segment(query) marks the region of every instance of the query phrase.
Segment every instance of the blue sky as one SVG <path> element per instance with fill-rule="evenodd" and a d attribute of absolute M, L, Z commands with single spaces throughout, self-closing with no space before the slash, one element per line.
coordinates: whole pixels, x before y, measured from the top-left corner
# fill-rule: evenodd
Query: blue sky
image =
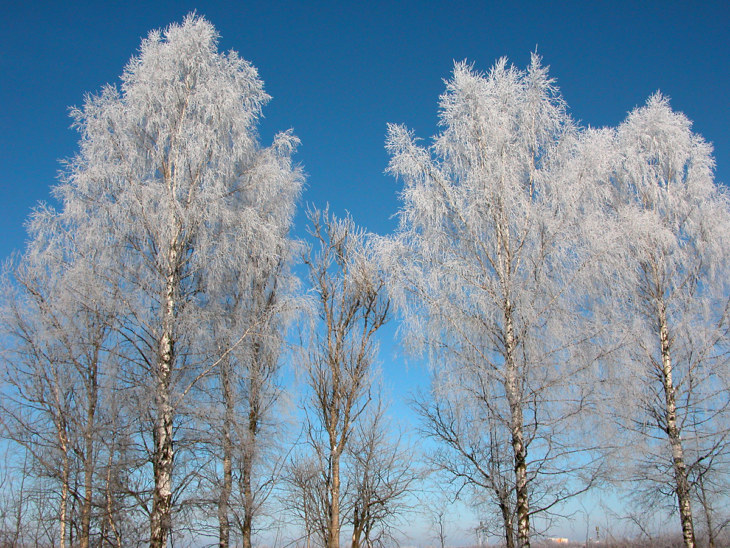
<path fill-rule="evenodd" d="M 62 160 L 74 154 L 78 137 L 69 127 L 68 106 L 82 104 L 84 95 L 115 81 L 147 32 L 183 18 L 192 9 L 207 17 L 221 33 L 220 49 L 234 49 L 257 67 L 273 100 L 266 108 L 260 130 L 265 145 L 276 131 L 292 127 L 303 143 L 296 158 L 309 175 L 303 203 L 329 204 L 335 213 L 351 212 L 356 222 L 382 234 L 394 229 L 399 184 L 384 172 L 389 158 L 383 148 L 387 122 L 404 123 L 425 139 L 437 132 L 437 101 L 455 61 L 466 59 L 485 71 L 502 55 L 523 67 L 536 47 L 555 77 L 575 119 L 594 126 L 615 125 L 657 89 L 670 97 L 672 106 L 694 120 L 694 129 L 715 145 L 717 180 L 730 183 L 730 108 L 726 99 L 730 81 L 730 4 L 719 2 L 456 2 L 187 2 L 6 2 L 0 26 L 0 258 L 24 247 L 24 220 L 38 200 L 47 200 Z M 403 373 L 392 382 L 407 382 L 416 375 Z M 296 233 L 303 234 L 303 215 L 298 215 Z"/>
<path fill-rule="evenodd" d="M 194 8 L 209 19 L 221 33 L 221 49 L 234 49 L 258 68 L 273 101 L 266 107 L 260 133 L 265 144 L 277 130 L 292 127 L 303 142 L 297 159 L 309 174 L 305 202 L 330 202 L 335 213 L 349 210 L 357 221 L 376 233 L 393 230 L 399 184 L 384 172 L 388 159 L 383 146 L 387 122 L 405 123 L 425 139 L 436 133 L 437 100 L 455 60 L 467 59 L 485 71 L 502 55 L 523 67 L 536 47 L 555 76 L 575 118 L 594 126 L 615 125 L 657 89 L 670 96 L 673 108 L 687 113 L 697 131 L 715 145 L 718 181 L 730 181 L 730 110 L 726 98 L 730 76 L 730 7 L 725 3 L 641 2 L 640 7 L 621 2 L 523 2 L 519 3 L 473 2 L 148 2 L 29 2 L 7 4 L 0 26 L 0 257 L 24 246 L 24 219 L 37 200 L 47 200 L 61 161 L 75 153 L 78 135 L 69 128 L 68 106 L 81 104 L 85 93 L 98 91 L 103 84 L 115 81 L 147 32 L 181 19 Z"/>

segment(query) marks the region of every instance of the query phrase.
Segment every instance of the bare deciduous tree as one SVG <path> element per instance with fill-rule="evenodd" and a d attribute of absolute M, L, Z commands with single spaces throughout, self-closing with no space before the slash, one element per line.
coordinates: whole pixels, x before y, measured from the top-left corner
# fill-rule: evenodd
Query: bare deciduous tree
<path fill-rule="evenodd" d="M 293 520 L 301 523 L 304 528 L 303 539 L 307 548 L 311 546 L 313 539 L 316 545 L 324 546 L 327 538 L 327 504 L 328 496 L 326 488 L 326 481 L 318 461 L 314 456 L 300 453 L 292 456 L 284 474 L 283 481 L 284 485 L 282 507 L 286 509 Z"/>
<path fill-rule="evenodd" d="M 325 547 L 332 548 L 339 547 L 341 523 L 341 460 L 357 426 L 370 406 L 373 377 L 373 363 L 377 350 L 374 334 L 386 321 L 389 303 L 384 294 L 384 282 L 373 259 L 365 233 L 356 227 L 350 218 L 340 220 L 313 209 L 309 215 L 311 226 L 310 231 L 315 241 L 315 249 L 304 256 L 304 262 L 308 268 L 316 320 L 312 331 L 311 344 L 307 352 L 304 376 L 309 392 L 305 407 L 307 425 L 306 435 L 323 481 L 326 499 L 324 503 Z"/>
<path fill-rule="evenodd" d="M 515 547 L 513 470 L 509 439 L 499 424 L 488 398 L 453 397 L 461 391 L 457 386 L 436 381 L 432 393 L 421 397 L 416 402 L 416 411 L 421 416 L 423 434 L 435 440 L 439 445 L 430 455 L 430 461 L 436 470 L 444 473 L 455 484 L 457 496 L 465 490 L 472 499 L 476 507 L 484 507 L 487 501 L 498 508 L 499 534 L 503 537 L 507 548 Z"/>
<path fill-rule="evenodd" d="M 347 450 L 348 506 L 353 530 L 351 548 L 391 545 L 394 541 L 394 532 L 403 515 L 412 509 L 409 498 L 422 474 L 416 467 L 414 448 L 406 446 L 405 440 L 390 429 L 385 412 L 388 410 L 379 396 L 365 418 L 357 424 Z"/>

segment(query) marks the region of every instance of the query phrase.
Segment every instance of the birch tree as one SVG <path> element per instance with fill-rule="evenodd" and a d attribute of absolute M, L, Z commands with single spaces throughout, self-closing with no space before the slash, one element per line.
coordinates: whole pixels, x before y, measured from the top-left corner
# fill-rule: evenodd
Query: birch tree
<path fill-rule="evenodd" d="M 166 546 L 172 529 L 175 462 L 182 462 L 175 452 L 176 419 L 192 386 L 219 365 L 221 357 L 210 356 L 199 343 L 206 328 L 202 313 L 222 271 L 276 251 L 271 245 L 271 234 L 279 235 L 278 218 L 257 206 L 279 199 L 288 203 L 299 191 L 302 179 L 288 163 L 265 162 L 266 155 L 277 152 L 284 158 L 292 152 L 297 140 L 289 133 L 277 135 L 273 149 L 261 149 L 254 130 L 267 96 L 255 69 L 234 52 L 218 53 L 216 29 L 203 18 L 191 14 L 184 22 L 151 32 L 124 70 L 120 87 L 107 86 L 98 94 L 88 96 L 83 107 L 71 111 L 81 137 L 79 154 L 69 163 L 64 180 L 55 190 L 62 203 L 60 222 L 75 232 L 75 245 L 94 253 L 105 283 L 120 296 L 121 336 L 125 341 L 128 377 L 143 408 L 150 409 L 151 427 L 142 434 L 142 444 L 149 447 L 153 481 L 150 521 L 150 546 Z"/>
<path fill-rule="evenodd" d="M 218 494 L 219 545 L 229 546 L 232 520 L 237 525 L 245 547 L 250 547 L 254 518 L 270 493 L 283 457 L 276 454 L 276 441 L 283 425 L 272 415 L 280 403 L 281 389 L 278 383 L 280 360 L 287 324 L 294 310 L 294 302 L 288 298 L 293 283 L 287 264 L 292 248 L 291 243 L 286 239 L 293 202 L 280 200 L 270 206 L 274 215 L 280 207 L 287 208 L 285 220 L 281 223 L 276 255 L 251 261 L 246 272 L 236 269 L 225 294 L 212 308 L 212 340 L 219 352 L 228 352 L 222 360 L 210 388 L 217 393 L 216 411 L 202 421 L 211 425 L 214 480 L 211 487 Z M 240 342 L 241 333 L 245 334 L 245 339 Z M 210 413 L 208 406 L 201 409 Z"/>
<path fill-rule="evenodd" d="M 566 105 L 536 54 L 525 71 L 509 66 L 503 58 L 484 76 L 463 63 L 457 64 L 440 102 L 440 123 L 442 130 L 431 147 L 422 147 L 405 127 L 390 125 L 387 146 L 391 154 L 390 171 L 404 180 L 398 237 L 384 245 L 384 259 L 391 274 L 394 299 L 404 316 L 406 333 L 416 350 L 428 350 L 431 364 L 461 389 L 452 396 L 474 400 L 484 393 L 491 403 L 492 423 L 509 441 L 518 546 L 530 546 L 531 518 L 536 512 L 548 511 L 567 496 L 584 488 L 566 479 L 567 492 L 544 489 L 540 498 L 538 484 L 556 470 L 575 471 L 578 454 L 587 440 L 570 449 L 558 438 L 569 433 L 568 422 L 577 418 L 591 395 L 588 385 L 576 381 L 588 360 L 578 359 L 582 352 L 576 284 L 583 265 L 590 260 L 590 250 L 582 244 L 581 232 L 597 221 L 581 214 L 586 201 L 587 180 L 571 168 L 577 133 L 566 111 Z"/>
<path fill-rule="evenodd" d="M 2 425 L 5 436 L 20 444 L 31 457 L 34 469 L 59 484 L 58 519 L 58 543 L 65 547 L 72 537 L 80 547 L 89 547 L 92 531 L 92 510 L 98 490 L 98 460 L 106 427 L 102 407 L 106 392 L 112 389 L 110 371 L 113 365 L 115 312 L 91 274 L 95 266 L 74 252 L 72 239 L 54 221 L 47 209 L 40 206 L 30 220 L 30 240 L 27 250 L 5 274 L 0 319 L 6 347 L 1 371 L 4 388 Z"/>
<path fill-rule="evenodd" d="M 311 341 L 306 358 L 304 377 L 309 390 L 305 404 L 307 441 L 313 451 L 325 497 L 324 505 L 324 543 L 327 548 L 339 548 L 341 522 L 341 460 L 356 428 L 369 406 L 374 372 L 373 361 L 377 352 L 375 334 L 387 319 L 389 302 L 385 296 L 384 280 L 380 275 L 364 232 L 357 228 L 350 218 L 340 219 L 314 209 L 309 215 L 315 246 L 304 258 L 308 271 L 316 317 Z"/>
<path fill-rule="evenodd" d="M 691 122 L 683 115 L 672 111 L 666 99 L 657 93 L 642 107 L 633 111 L 615 132 L 616 166 L 612 182 L 611 202 L 618 248 L 603 270 L 610 278 L 607 284 L 613 332 L 626 342 L 624 358 L 611 373 L 617 403 L 613 410 L 625 432 L 637 433 L 642 445 L 635 445 L 631 456 L 640 455 L 632 477 L 645 486 L 670 485 L 678 507 L 685 547 L 695 546 L 691 477 L 707 464 L 726 460 L 720 456 L 727 453 L 728 362 L 722 350 L 728 335 L 728 234 L 730 230 L 730 211 L 726 194 L 714 182 L 711 146 L 691 130 Z"/>

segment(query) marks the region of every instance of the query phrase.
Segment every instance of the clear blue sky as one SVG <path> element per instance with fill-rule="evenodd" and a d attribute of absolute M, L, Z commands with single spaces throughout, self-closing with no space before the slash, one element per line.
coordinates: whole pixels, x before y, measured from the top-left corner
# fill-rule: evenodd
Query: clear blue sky
<path fill-rule="evenodd" d="M 31 207 L 39 200 L 47 200 L 61 161 L 76 151 L 77 134 L 69 128 L 68 106 L 82 104 L 84 94 L 116 80 L 148 30 L 162 27 L 195 9 L 219 29 L 222 49 L 234 49 L 257 67 L 273 100 L 265 110 L 261 133 L 265 144 L 275 131 L 292 127 L 303 142 L 297 158 L 309 175 L 304 201 L 322 204 L 329 200 L 335 212 L 351 211 L 356 221 L 379 233 L 394 228 L 398 183 L 383 173 L 388 161 L 383 145 L 387 122 L 404 122 L 424 139 L 436 133 L 437 100 L 455 60 L 467 59 L 485 71 L 502 55 L 523 67 L 536 46 L 559 84 L 575 118 L 593 126 L 614 125 L 657 89 L 670 96 L 673 107 L 686 113 L 704 137 L 715 144 L 718 180 L 730 182 L 730 108 L 727 98 L 730 81 L 730 4 L 706 2 L 596 2 L 219 2 L 6 2 L 0 25 L 0 257 L 22 247 L 25 235 L 22 225 Z"/>
<path fill-rule="evenodd" d="M 48 198 L 62 159 L 75 154 L 78 135 L 69 128 L 68 106 L 82 104 L 84 95 L 116 80 L 148 31 L 178 21 L 193 9 L 208 18 L 221 33 L 221 49 L 234 49 L 257 67 L 273 100 L 267 107 L 261 128 L 262 142 L 267 145 L 275 131 L 292 127 L 303 142 L 297 157 L 309 176 L 304 201 L 322 205 L 328 201 L 335 213 L 351 212 L 357 222 L 378 233 L 393 230 L 399 184 L 384 173 L 388 159 L 383 147 L 387 122 L 405 123 L 425 139 L 436 133 L 437 100 L 455 60 L 467 59 L 485 71 L 502 55 L 523 67 L 536 47 L 558 82 L 575 118 L 593 126 L 615 125 L 657 89 L 670 97 L 673 108 L 684 112 L 694 123 L 694 129 L 715 145 L 718 181 L 730 182 L 730 108 L 727 98 L 730 80 L 730 4 L 722 2 L 471 2 L 187 2 L 4 2 L 0 31 L 0 258 L 24 247 L 24 221 L 34 203 Z M 298 216 L 297 233 L 302 234 L 303 218 Z"/>

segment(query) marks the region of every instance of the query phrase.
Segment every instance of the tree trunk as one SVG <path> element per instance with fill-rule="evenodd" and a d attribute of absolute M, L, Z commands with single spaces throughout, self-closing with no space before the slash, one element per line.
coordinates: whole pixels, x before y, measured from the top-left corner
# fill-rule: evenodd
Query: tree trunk
<path fill-rule="evenodd" d="M 505 355 L 506 377 L 505 389 L 510 409 L 511 444 L 513 449 L 518 527 L 518 547 L 523 548 L 530 548 L 529 499 L 527 481 L 527 450 L 524 443 L 522 397 L 522 379 L 519 374 L 514 358 L 516 341 L 514 335 L 513 314 L 511 302 L 508 298 L 504 306 L 505 326 Z"/>
<path fill-rule="evenodd" d="M 243 473 L 242 482 L 244 501 L 244 516 L 242 529 L 243 539 L 243 548 L 252 548 L 252 524 L 255 511 L 255 505 L 252 478 L 254 461 L 256 456 L 258 429 L 260 421 L 261 389 L 260 390 L 259 365 L 260 350 L 257 345 L 254 354 L 254 360 L 249 382 L 249 406 L 247 432 L 246 446 L 243 453 Z"/>
<path fill-rule="evenodd" d="M 91 514 L 92 498 L 92 481 L 93 467 L 89 465 L 90 453 L 87 443 L 87 451 L 86 455 L 87 461 L 85 464 L 84 481 L 84 498 L 82 502 L 81 515 L 81 531 L 79 541 L 80 548 L 89 548 Z"/>
<path fill-rule="evenodd" d="M 501 500 L 499 504 L 502 516 L 504 531 L 506 548 L 514 548 L 514 535 L 513 524 L 512 509 L 507 496 L 503 497 L 500 495 Z"/>
<path fill-rule="evenodd" d="M 699 490 L 698 497 L 704 512 L 705 521 L 708 532 L 708 548 L 715 548 L 715 535 L 713 521 L 713 512 L 712 505 L 707 495 L 703 475 L 701 473 L 698 478 L 698 484 Z"/>
<path fill-rule="evenodd" d="M 340 477 L 340 469 L 339 454 L 336 449 L 331 452 L 331 474 L 329 518 L 327 544 L 326 548 L 339 548 L 339 536 L 340 530 L 339 515 Z"/>
<path fill-rule="evenodd" d="M 172 494 L 171 490 L 173 451 L 172 436 L 173 411 L 170 402 L 170 396 L 167 390 L 169 383 L 169 372 L 167 363 L 162 363 L 160 375 L 157 384 L 157 416 L 155 428 L 153 467 L 155 485 L 154 489 L 152 514 L 150 518 L 151 528 L 150 548 L 165 548 L 171 529 L 171 504 Z"/>
<path fill-rule="evenodd" d="M 61 490 L 61 495 L 59 513 L 59 544 L 60 548 L 66 548 L 67 544 L 67 540 L 68 504 L 68 498 L 70 490 L 69 482 L 70 478 L 69 467 L 70 465 L 66 446 L 62 444 L 63 458 L 62 483 Z"/>
<path fill-rule="evenodd" d="M 114 545 L 118 548 L 122 548 L 122 540 L 121 535 L 115 523 L 114 516 L 113 500 L 112 475 L 113 457 L 115 449 L 115 438 L 113 433 L 109 451 L 106 478 L 106 522 L 112 531 L 116 544 Z"/>
<path fill-rule="evenodd" d="M 446 548 L 446 537 L 445 526 L 444 522 L 443 515 L 441 515 L 438 524 L 438 530 L 439 548 Z"/>
<path fill-rule="evenodd" d="M 80 548 L 89 548 L 91 515 L 93 491 L 92 490 L 93 474 L 95 466 L 94 450 L 95 422 L 95 414 L 98 396 L 97 373 L 96 367 L 98 355 L 95 355 L 90 366 L 89 377 L 87 380 L 87 393 L 88 401 L 86 427 L 84 435 L 85 439 L 84 484 L 84 497 L 81 512 L 81 527 Z"/>
<path fill-rule="evenodd" d="M 360 544 L 360 539 L 362 532 L 363 520 L 361 519 L 360 510 L 356 503 L 353 514 L 353 526 L 352 541 L 351 548 L 359 548 Z"/>
<path fill-rule="evenodd" d="M 59 505 L 59 544 L 60 548 L 67 548 L 68 502 L 70 491 L 70 472 L 69 443 L 67 432 L 67 426 L 64 408 L 57 386 L 54 394 L 55 402 L 58 415 L 56 422 L 56 433 L 62 456 L 61 483 L 61 491 Z"/>
<path fill-rule="evenodd" d="M 220 495 L 218 507 L 219 529 L 219 548 L 228 548 L 230 539 L 229 502 L 232 489 L 232 453 L 233 447 L 231 437 L 234 413 L 234 405 L 229 368 L 231 363 L 226 359 L 221 365 L 221 379 L 225 409 L 223 424 L 223 463 L 223 483 Z"/>
<path fill-rule="evenodd" d="M 254 500 L 252 487 L 253 453 L 253 446 L 245 447 L 243 458 L 243 467 L 242 482 L 244 501 L 244 513 L 242 526 L 243 548 L 251 548 L 252 544 L 252 526 L 254 510 Z M 254 441 L 248 440 L 249 445 Z"/>
<path fill-rule="evenodd" d="M 156 400 L 157 414 L 154 432 L 153 472 L 155 484 L 153 498 L 153 507 L 150 519 L 150 548 L 166 548 L 171 529 L 172 478 L 173 458 L 173 427 L 174 411 L 171 401 L 170 386 L 175 356 L 174 341 L 175 301 L 177 285 L 177 276 L 174 265 L 172 271 L 167 277 L 165 297 L 165 311 L 162 335 L 159 346 L 159 354 L 156 375 Z M 174 246 L 170 250 L 169 264 L 177 265 L 177 253 Z"/>
<path fill-rule="evenodd" d="M 527 471 L 526 467 L 527 453 L 524 443 L 523 436 L 523 415 L 521 405 L 518 403 L 510 404 L 511 412 L 511 424 L 512 444 L 514 456 L 515 484 L 517 504 L 518 534 L 518 546 L 521 548 L 530 548 L 529 498 L 527 483 Z"/>
<path fill-rule="evenodd" d="M 686 548 L 694 548 L 695 544 L 690 493 L 690 489 L 679 428 L 677 422 L 676 411 L 675 390 L 672 377 L 671 344 L 666 316 L 665 304 L 660 300 L 658 324 L 661 348 L 662 368 L 662 376 L 665 399 L 665 408 L 666 430 L 672 450 L 673 464 L 675 479 L 675 490 L 677 497 L 680 514 L 684 544 Z"/>
<path fill-rule="evenodd" d="M 23 468 L 20 480 L 18 499 L 15 510 L 15 528 L 9 545 L 13 547 L 20 545 L 19 540 L 21 536 L 21 532 L 23 525 L 25 498 L 25 482 L 28 475 L 28 452 L 25 450 Z"/>

